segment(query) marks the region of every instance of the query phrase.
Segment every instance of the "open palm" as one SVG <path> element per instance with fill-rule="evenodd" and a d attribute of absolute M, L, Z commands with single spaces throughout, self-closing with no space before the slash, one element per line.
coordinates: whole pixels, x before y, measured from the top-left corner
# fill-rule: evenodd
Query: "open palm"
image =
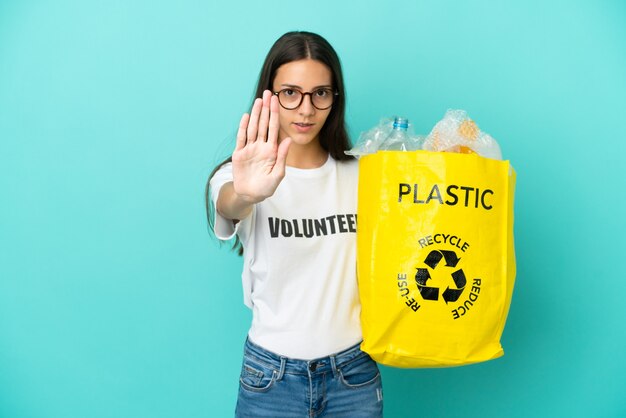
<path fill-rule="evenodd" d="M 285 174 L 285 166 L 288 149 L 291 142 L 290 138 L 286 138 L 278 145 L 279 117 L 278 99 L 266 89 L 262 99 L 256 99 L 250 114 L 244 114 L 242 118 L 238 129 L 236 146 L 232 155 L 233 177 L 233 185 L 236 193 L 251 203 L 257 203 L 273 195 Z"/>

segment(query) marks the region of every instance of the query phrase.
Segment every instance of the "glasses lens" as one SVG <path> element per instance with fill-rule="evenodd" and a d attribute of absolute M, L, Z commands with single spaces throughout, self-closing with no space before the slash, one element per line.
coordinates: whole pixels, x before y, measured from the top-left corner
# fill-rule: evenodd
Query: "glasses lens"
<path fill-rule="evenodd" d="M 278 97 L 280 104 L 284 107 L 288 109 L 294 109 L 299 106 L 302 98 L 302 93 L 296 90 L 288 89 L 284 89 L 279 92 Z"/>
<path fill-rule="evenodd" d="M 319 109 L 324 109 L 328 108 L 333 105 L 334 96 L 333 91 L 330 89 L 323 88 L 325 89 L 320 89 L 316 90 L 311 93 L 311 98 L 314 106 Z"/>

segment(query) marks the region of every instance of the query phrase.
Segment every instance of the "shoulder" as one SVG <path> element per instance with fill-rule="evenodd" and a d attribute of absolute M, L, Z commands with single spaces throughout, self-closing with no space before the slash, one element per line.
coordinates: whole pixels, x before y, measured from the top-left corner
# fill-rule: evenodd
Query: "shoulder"
<path fill-rule="evenodd" d="M 213 201 L 216 202 L 219 194 L 219 192 L 223 185 L 229 182 L 233 181 L 232 166 L 231 162 L 227 162 L 217 169 L 210 179 L 209 182 L 210 193 Z"/>
<path fill-rule="evenodd" d="M 232 181 L 232 162 L 226 162 L 219 167 L 212 176 L 210 180 L 211 185 L 217 184 L 229 181 Z"/>
<path fill-rule="evenodd" d="M 340 160 L 336 161 L 337 168 L 342 174 L 349 175 L 358 176 L 358 169 L 359 167 L 358 160 L 353 158 L 353 159 L 344 160 Z"/>
<path fill-rule="evenodd" d="M 215 175 L 222 175 L 225 173 L 232 173 L 232 162 L 225 162 L 216 170 Z"/>

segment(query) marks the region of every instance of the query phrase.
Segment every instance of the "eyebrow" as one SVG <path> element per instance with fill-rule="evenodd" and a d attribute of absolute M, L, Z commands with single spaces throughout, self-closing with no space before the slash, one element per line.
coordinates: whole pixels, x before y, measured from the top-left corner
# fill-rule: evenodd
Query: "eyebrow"
<path fill-rule="evenodd" d="M 301 86 L 289 84 L 281 84 L 281 87 L 294 88 L 298 89 L 303 90 Z M 330 85 L 320 85 L 312 88 L 312 90 L 314 90 L 322 88 L 332 88 L 332 86 Z"/>

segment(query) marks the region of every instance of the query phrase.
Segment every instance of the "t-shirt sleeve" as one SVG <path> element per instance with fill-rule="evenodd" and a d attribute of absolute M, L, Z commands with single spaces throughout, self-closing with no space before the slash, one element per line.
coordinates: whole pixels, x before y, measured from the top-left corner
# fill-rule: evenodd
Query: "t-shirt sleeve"
<path fill-rule="evenodd" d="M 222 240 L 228 240 L 234 237 L 243 222 L 243 220 L 236 223 L 231 220 L 224 217 L 217 212 L 217 200 L 222 186 L 229 182 L 233 182 L 232 167 L 232 163 L 227 163 L 218 170 L 210 180 L 210 197 L 215 208 L 214 215 L 214 230 L 216 237 Z"/>

